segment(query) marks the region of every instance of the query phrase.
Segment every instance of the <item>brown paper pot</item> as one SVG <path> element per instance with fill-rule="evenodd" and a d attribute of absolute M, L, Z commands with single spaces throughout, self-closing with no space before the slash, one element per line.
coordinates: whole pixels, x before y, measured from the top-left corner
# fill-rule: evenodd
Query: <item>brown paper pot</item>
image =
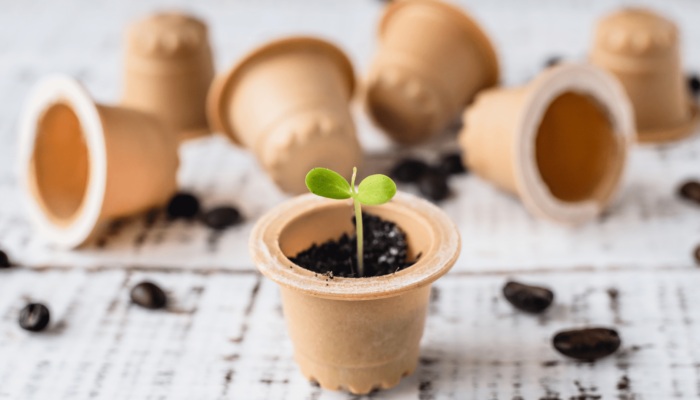
<path fill-rule="evenodd" d="M 700 121 L 700 114 L 696 103 L 687 89 L 682 69 L 678 39 L 678 30 L 673 23 L 648 10 L 638 9 L 625 9 L 607 17 L 598 24 L 594 45 L 590 55 L 591 62 L 613 73 L 619 79 L 626 90 L 634 107 L 638 132 L 637 138 L 641 142 L 662 142 L 680 139 L 694 133 Z"/>
<path fill-rule="evenodd" d="M 150 209 L 167 201 L 176 188 L 176 172 L 178 165 L 177 146 L 174 138 L 155 117 L 135 110 L 96 104 L 82 86 L 70 77 L 54 76 L 43 80 L 34 88 L 26 104 L 20 121 L 19 142 L 19 164 L 20 182 L 31 220 L 50 241 L 64 247 L 75 247 L 85 242 L 102 223 L 111 219 Z"/>
<path fill-rule="evenodd" d="M 328 279 L 291 263 L 288 258 L 316 243 L 338 238 L 344 233 L 353 233 L 351 202 L 324 199 L 308 193 L 292 199 L 271 210 L 258 221 L 251 234 L 249 245 L 251 255 L 259 270 L 266 276 L 280 285 L 285 319 L 294 347 L 295 359 L 304 375 L 324 388 L 334 390 L 344 389 L 356 393 L 367 393 L 374 388 L 389 388 L 397 385 L 402 377 L 413 372 L 417 363 L 420 341 L 424 328 L 431 284 L 451 268 L 460 253 L 460 240 L 457 228 L 443 211 L 426 201 L 404 193 L 398 193 L 392 201 L 382 206 L 363 206 L 363 211 L 396 222 L 406 233 L 410 260 L 423 253 L 416 264 L 395 274 L 370 278 L 340 278 Z"/>
<path fill-rule="evenodd" d="M 470 169 L 501 188 L 518 195 L 528 210 L 534 215 L 567 224 L 580 224 L 593 218 L 603 211 L 616 191 L 625 164 L 629 143 L 634 134 L 634 124 L 632 107 L 622 87 L 614 77 L 599 68 L 586 65 L 563 64 L 545 70 L 526 86 L 510 89 L 493 89 L 482 92 L 464 114 L 465 126 L 460 134 L 459 140 Z"/>
<path fill-rule="evenodd" d="M 479 26 L 461 10 L 445 3 L 431 0 L 408 0 L 393 2 L 388 6 L 380 24 L 379 33 L 381 46 L 369 73 L 365 101 L 368 112 L 377 125 L 398 142 L 409 144 L 423 141 L 442 129 L 457 116 L 479 90 L 495 85 L 498 80 L 498 64 L 496 55 L 490 42 Z"/>
<path fill-rule="evenodd" d="M 127 45 L 124 76 L 125 84 L 122 105 L 151 113 L 159 117 L 181 140 L 201 136 L 209 133 L 205 108 L 207 92 L 214 75 L 212 55 L 208 41 L 207 28 L 203 22 L 190 16 L 176 13 L 165 13 L 154 15 L 134 23 L 127 31 L 126 40 Z"/>
<path fill-rule="evenodd" d="M 281 189 L 291 193 L 302 193 L 307 191 L 304 181 L 305 176 L 313 167 L 324 167 L 348 175 L 360 163 L 361 151 L 349 110 L 349 103 L 354 87 L 353 69 L 348 59 L 338 48 L 327 42 L 312 38 L 296 37 L 273 42 L 255 50 L 228 72 L 216 78 L 209 92 L 207 111 L 212 129 L 225 132 L 233 142 L 252 150 L 262 165 Z"/>

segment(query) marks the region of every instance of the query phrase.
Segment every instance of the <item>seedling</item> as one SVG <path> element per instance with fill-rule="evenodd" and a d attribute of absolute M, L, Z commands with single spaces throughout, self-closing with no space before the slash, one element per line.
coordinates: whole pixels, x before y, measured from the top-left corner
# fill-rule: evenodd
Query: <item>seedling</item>
<path fill-rule="evenodd" d="M 355 189 L 355 181 L 357 168 L 353 168 L 351 184 L 339 174 L 326 168 L 314 168 L 307 174 L 305 181 L 309 190 L 318 196 L 340 200 L 352 198 L 354 204 L 356 224 L 358 275 L 363 277 L 363 234 L 361 204 L 370 205 L 380 205 L 386 203 L 392 199 L 396 192 L 396 185 L 389 177 L 380 174 L 372 175 L 366 178 Z"/>

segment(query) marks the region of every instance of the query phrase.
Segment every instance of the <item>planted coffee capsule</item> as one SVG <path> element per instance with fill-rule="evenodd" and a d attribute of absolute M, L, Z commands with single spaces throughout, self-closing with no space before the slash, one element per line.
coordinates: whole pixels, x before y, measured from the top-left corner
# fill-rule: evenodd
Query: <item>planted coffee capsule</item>
<path fill-rule="evenodd" d="M 133 109 L 96 104 L 84 88 L 75 80 L 62 75 L 43 79 L 32 91 L 20 120 L 18 157 L 21 189 L 24 195 L 30 219 L 50 241 L 63 247 L 75 247 L 85 242 L 104 222 L 163 205 L 175 191 L 178 160 L 176 139 L 155 117 Z"/>
<path fill-rule="evenodd" d="M 681 63 L 678 30 L 674 23 L 649 10 L 639 9 L 624 9 L 605 18 L 598 24 L 590 57 L 592 63 L 609 71 L 617 77 L 625 88 L 634 107 L 638 132 L 637 139 L 641 142 L 660 142 L 680 139 L 692 134 L 700 121 L 700 114 L 696 103 L 687 89 Z"/>
<path fill-rule="evenodd" d="M 324 167 L 346 173 L 360 163 L 361 151 L 349 109 L 349 104 L 355 85 L 352 65 L 343 52 L 330 43 L 314 38 L 296 37 L 273 42 L 255 50 L 225 74 L 216 78 L 209 92 L 207 111 L 212 129 L 226 133 L 233 142 L 253 151 L 265 170 L 282 190 L 291 193 L 302 193 L 306 191 L 304 180 L 307 172 L 314 167 Z"/>
<path fill-rule="evenodd" d="M 177 135 L 179 140 L 201 136 L 209 133 L 205 109 L 207 92 L 214 75 L 214 71 L 211 50 L 209 45 L 206 25 L 200 20 L 188 15 L 176 13 L 163 13 L 150 16 L 131 25 L 126 34 L 126 55 L 124 77 L 125 87 L 122 101 L 122 105 L 157 115 Z"/>
<path fill-rule="evenodd" d="M 412 261 L 420 258 L 410 267 L 386 275 L 361 278 L 327 277 L 294 264 L 289 260 L 315 244 L 321 244 L 357 231 L 351 221 L 348 202 L 321 198 L 313 194 L 299 196 L 274 208 L 258 220 L 251 234 L 249 245 L 250 255 L 262 274 L 279 284 L 287 328 L 294 347 L 294 357 L 304 376 L 330 390 L 344 389 L 356 394 L 368 393 L 374 389 L 386 389 L 396 386 L 404 376 L 413 372 L 417 366 L 421 339 L 425 324 L 432 283 L 447 272 L 454 264 L 460 252 L 460 241 L 458 229 L 444 212 L 427 201 L 399 192 L 385 205 L 362 206 L 362 213 L 367 213 L 395 223 L 405 234 L 407 245 L 407 259 Z M 355 197 L 361 197 L 363 192 L 361 187 Z"/>
<path fill-rule="evenodd" d="M 625 164 L 629 143 L 634 133 L 633 111 L 624 90 L 614 77 L 599 68 L 564 63 L 546 69 L 526 86 L 509 89 L 493 89 L 482 92 L 464 115 L 465 125 L 459 139 L 469 169 L 507 191 L 517 194 L 531 214 L 566 224 L 579 224 L 592 219 L 605 209 L 616 191 Z"/>
<path fill-rule="evenodd" d="M 468 16 L 456 7 L 435 0 L 407 0 L 389 4 L 380 23 L 379 32 L 381 45 L 368 75 L 368 87 L 365 94 L 366 109 L 374 122 L 396 141 L 409 144 L 424 141 L 442 129 L 453 120 L 472 99 L 477 91 L 495 85 L 498 80 L 498 61 L 492 45 L 479 26 Z"/>

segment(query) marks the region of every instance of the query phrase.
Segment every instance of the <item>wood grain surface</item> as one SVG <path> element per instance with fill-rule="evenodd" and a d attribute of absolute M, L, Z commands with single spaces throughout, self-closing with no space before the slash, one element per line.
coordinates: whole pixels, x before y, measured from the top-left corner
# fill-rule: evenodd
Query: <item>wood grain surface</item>
<path fill-rule="evenodd" d="M 696 137 L 674 145 L 634 147 L 617 201 L 600 219 L 579 228 L 567 228 L 531 218 L 516 199 L 472 175 L 451 178 L 452 197 L 439 204 L 455 221 L 463 238 L 462 254 L 452 271 L 434 285 L 418 370 L 395 388 L 362 396 L 324 390 L 307 382 L 296 368 L 275 284 L 259 276 L 247 253 L 247 238 L 257 217 L 288 197 L 278 191 L 250 154 L 218 135 L 186 144 L 181 150 L 180 186 L 199 195 L 205 208 L 226 204 L 237 205 L 246 217 L 246 223 L 217 234 L 197 222 L 169 221 L 161 215 L 151 224 L 144 215 L 114 222 L 92 243 L 76 252 L 56 249 L 39 237 L 27 221 L 17 187 L 15 160 L 17 118 L 29 89 L 44 75 L 60 71 L 81 79 L 100 102 L 117 103 L 121 94 L 122 36 L 126 23 L 151 11 L 173 8 L 190 10 L 208 21 L 219 70 L 266 40 L 293 33 L 316 34 L 337 42 L 353 58 L 359 75 L 366 71 L 375 48 L 375 28 L 383 3 L 369 0 L 239 1 L 71 1 L 0 1 L 0 245 L 18 266 L 0 272 L 0 399 L 536 399 L 559 400 L 700 398 L 700 272 L 691 255 L 700 240 L 700 207 L 677 198 L 677 186 L 687 178 L 700 178 L 700 140 Z M 630 2 L 607 0 L 469 1 L 460 3 L 481 21 L 499 49 L 505 84 L 521 84 L 537 74 L 549 56 L 559 55 L 575 60 L 584 60 L 597 17 Z M 613 327 L 619 331 L 624 345 L 615 355 L 593 363 L 573 361 L 554 352 L 550 340 L 557 331 L 584 326 Z M 364 174 L 383 172 L 399 157 L 411 154 L 433 161 L 441 151 L 455 148 L 453 131 L 418 149 L 395 149 L 368 121 L 356 104 L 357 129 L 368 156 Z M 692 0 L 644 1 L 677 21 L 682 32 L 685 69 L 700 71 L 700 3 Z M 499 293 L 508 278 L 549 286 L 556 294 L 554 306 L 540 317 L 516 312 Z M 171 301 L 166 311 L 148 311 L 129 303 L 130 287 L 147 278 L 166 288 Z M 47 332 L 29 333 L 18 328 L 18 311 L 29 301 L 43 301 L 51 310 L 52 322 Z M 414 187 L 402 186 L 398 189 L 416 193 Z"/>

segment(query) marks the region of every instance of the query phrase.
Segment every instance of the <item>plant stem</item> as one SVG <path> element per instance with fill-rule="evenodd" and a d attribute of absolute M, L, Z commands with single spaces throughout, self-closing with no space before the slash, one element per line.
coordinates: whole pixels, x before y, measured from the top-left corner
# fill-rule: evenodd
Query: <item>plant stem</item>
<path fill-rule="evenodd" d="M 359 277 L 363 277 L 363 229 L 362 220 L 361 203 L 353 195 L 353 201 L 355 209 L 356 225 L 357 251 L 358 271 Z M 351 194 L 358 194 L 355 190 L 355 181 L 357 169 L 354 166 L 351 184 Z"/>
<path fill-rule="evenodd" d="M 353 199 L 355 207 L 356 220 L 357 240 L 357 249 L 358 269 L 359 277 L 363 277 L 363 229 L 362 220 L 361 205 L 359 201 Z"/>

